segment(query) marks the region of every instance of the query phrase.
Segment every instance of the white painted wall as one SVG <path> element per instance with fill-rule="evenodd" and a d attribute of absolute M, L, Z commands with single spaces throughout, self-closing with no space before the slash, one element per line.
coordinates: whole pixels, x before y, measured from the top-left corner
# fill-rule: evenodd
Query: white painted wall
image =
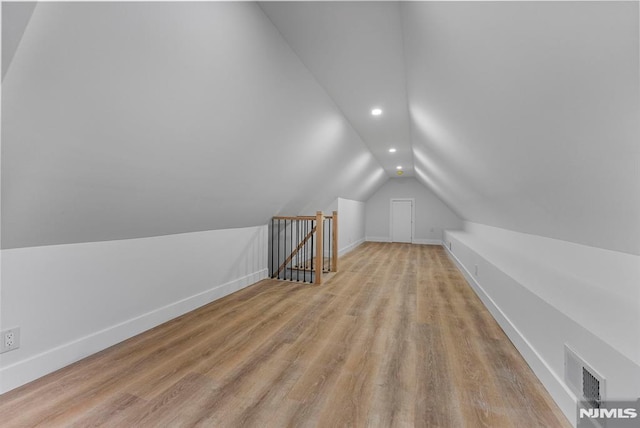
<path fill-rule="evenodd" d="M 624 253 L 467 222 L 464 231 L 445 231 L 446 248 L 451 243 L 453 255 L 460 265 L 469 281 L 569 419 L 575 423 L 575 398 L 564 383 L 564 345 L 568 344 L 583 359 L 606 379 L 606 399 L 635 400 L 640 394 L 640 275 L 640 257 Z M 478 274 L 474 274 L 477 264 Z"/>
<path fill-rule="evenodd" d="M 402 2 L 408 87 L 416 176 L 466 220 L 512 230 L 640 255 L 640 126 L 640 74 L 639 1 L 539 1 L 453 2 Z"/>
<path fill-rule="evenodd" d="M 441 243 L 443 229 L 461 229 L 463 224 L 459 217 L 450 209 L 428 188 L 414 178 L 395 178 L 389 180 L 374 194 L 366 202 L 365 208 L 366 218 L 366 239 L 370 241 L 379 241 L 386 242 L 390 241 L 390 199 L 395 198 L 415 198 L 415 212 L 414 243 L 433 243 L 437 244 Z"/>
<path fill-rule="evenodd" d="M 564 385 L 563 347 L 567 342 L 583 359 L 606 378 L 608 398 L 636 399 L 640 394 L 639 344 L 640 285 L 640 179 L 637 166 L 640 160 L 639 2 L 407 2 L 402 4 L 408 87 L 416 176 L 468 222 L 464 232 L 446 232 L 446 237 L 474 287 L 570 420 L 575 424 L 575 398 Z M 479 276 L 472 275 L 477 264 Z"/>
<path fill-rule="evenodd" d="M 3 79 L 10 64 L 24 32 L 25 28 L 29 21 L 37 2 L 24 2 L 4 2 L 1 7 L 4 16 L 7 18 L 2 21 L 2 79 Z"/>
<path fill-rule="evenodd" d="M 4 392 L 64 366 L 262 279 L 267 276 L 267 226 L 253 227 L 181 234 L 146 238 L 2 250 L 1 325 L 5 328 L 20 326 L 22 335 L 19 349 L 0 355 L 0 393 Z"/>
<path fill-rule="evenodd" d="M 255 3 L 62 3 L 37 3 L 20 38 L 2 81 L 2 231 L 0 328 L 21 327 L 21 349 L 0 355 L 0 393 L 100 350 L 265 277 L 267 258 L 266 224 L 273 215 L 313 212 L 341 196 L 364 200 L 386 179 L 385 173 L 337 107 Z"/>
<path fill-rule="evenodd" d="M 365 241 L 365 203 L 360 201 L 351 200 L 342 198 L 338 198 L 338 206 L 339 222 L 338 237 L 339 255 L 341 256 L 351 251 L 361 244 Z"/>
<path fill-rule="evenodd" d="M 11 248 L 132 238 L 267 224 L 272 215 L 316 212 L 339 196 L 364 201 L 387 179 L 386 174 L 322 86 L 306 68 L 257 4 L 246 2 L 38 2 L 29 20 L 2 83 L 2 248 Z"/>

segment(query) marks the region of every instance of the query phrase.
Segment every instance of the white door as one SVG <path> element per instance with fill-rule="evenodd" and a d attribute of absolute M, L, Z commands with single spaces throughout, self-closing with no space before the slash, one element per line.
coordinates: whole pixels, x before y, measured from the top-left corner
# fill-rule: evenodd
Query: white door
<path fill-rule="evenodd" d="M 392 242 L 399 242 L 412 243 L 412 201 L 408 200 L 392 200 L 391 217 L 391 238 Z"/>

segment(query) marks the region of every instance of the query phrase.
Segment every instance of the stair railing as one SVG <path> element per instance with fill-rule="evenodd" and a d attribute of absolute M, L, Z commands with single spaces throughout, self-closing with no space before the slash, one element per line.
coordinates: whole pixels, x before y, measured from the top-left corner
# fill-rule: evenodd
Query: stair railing
<path fill-rule="evenodd" d="M 319 210 L 315 216 L 276 216 L 272 218 L 270 238 L 270 278 L 299 282 L 321 284 L 323 279 L 323 273 L 337 272 L 338 264 L 338 214 L 336 210 L 330 215 L 325 215 Z"/>

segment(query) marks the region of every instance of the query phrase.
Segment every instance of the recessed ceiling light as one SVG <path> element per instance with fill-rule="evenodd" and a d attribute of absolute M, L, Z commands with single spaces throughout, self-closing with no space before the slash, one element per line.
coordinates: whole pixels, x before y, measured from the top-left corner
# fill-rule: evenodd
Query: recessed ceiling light
<path fill-rule="evenodd" d="M 382 114 L 382 109 L 378 108 L 374 108 L 371 110 L 371 114 L 374 116 L 378 116 Z"/>
<path fill-rule="evenodd" d="M 404 168 L 401 166 L 397 166 L 396 168 L 397 170 L 401 170 Z"/>
<path fill-rule="evenodd" d="M 394 148 L 390 148 L 389 151 L 391 153 L 395 153 L 396 151 L 396 149 Z"/>

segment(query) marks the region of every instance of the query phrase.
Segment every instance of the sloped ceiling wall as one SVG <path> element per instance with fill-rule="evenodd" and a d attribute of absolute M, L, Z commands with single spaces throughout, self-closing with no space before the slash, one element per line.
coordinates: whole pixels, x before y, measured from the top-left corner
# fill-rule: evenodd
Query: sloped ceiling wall
<path fill-rule="evenodd" d="M 326 90 L 384 168 L 389 176 L 395 177 L 397 165 L 403 166 L 404 177 L 413 176 L 413 155 L 411 147 L 410 128 L 406 88 L 402 26 L 399 2 L 327 2 L 323 1 L 283 2 L 260 2 L 261 7 L 299 57 Z M 375 107 L 382 108 L 382 115 L 374 118 L 370 112 Z M 389 148 L 395 148 L 396 152 L 390 155 Z"/>
<path fill-rule="evenodd" d="M 408 2 L 402 4 L 408 86 L 416 177 L 432 189 L 464 218 L 474 222 L 634 254 L 640 254 L 640 172 L 638 2 Z"/>
<path fill-rule="evenodd" d="M 406 144 L 412 151 L 407 168 L 463 218 L 470 221 L 640 255 L 640 172 L 638 2 L 405 2 L 391 5 L 365 2 L 327 9 L 332 4 L 262 5 L 270 20 L 256 4 L 130 3 L 39 3 L 2 82 L 2 242 L 3 248 L 112 239 L 264 224 L 272 214 L 312 212 L 339 197 L 365 201 L 388 177 L 376 159 L 385 156 L 386 144 Z M 396 67 L 379 65 L 398 62 L 398 41 L 402 40 L 408 108 L 395 105 L 405 96 L 392 90 L 403 77 Z M 331 21 L 330 30 L 344 39 L 344 48 L 336 49 L 336 37 L 313 37 L 317 28 L 288 18 Z M 390 97 L 383 120 L 373 123 L 366 117 L 370 102 L 384 103 Z M 369 74 L 354 55 L 361 50 L 374 70 Z M 380 20 L 381 25 L 356 25 L 359 17 Z M 386 133 L 398 124 L 397 139 Z"/>
<path fill-rule="evenodd" d="M 10 64 L 35 7 L 37 2 L 4 2 L 1 6 L 4 14 L 11 19 L 3 19 L 2 26 L 2 79 L 3 79 Z"/>
<path fill-rule="evenodd" d="M 329 205 L 337 196 L 365 201 L 388 177 L 345 118 L 255 3 L 38 3 L 2 84 L 2 248 L 118 239 L 265 224 L 272 215 L 311 212 Z"/>

